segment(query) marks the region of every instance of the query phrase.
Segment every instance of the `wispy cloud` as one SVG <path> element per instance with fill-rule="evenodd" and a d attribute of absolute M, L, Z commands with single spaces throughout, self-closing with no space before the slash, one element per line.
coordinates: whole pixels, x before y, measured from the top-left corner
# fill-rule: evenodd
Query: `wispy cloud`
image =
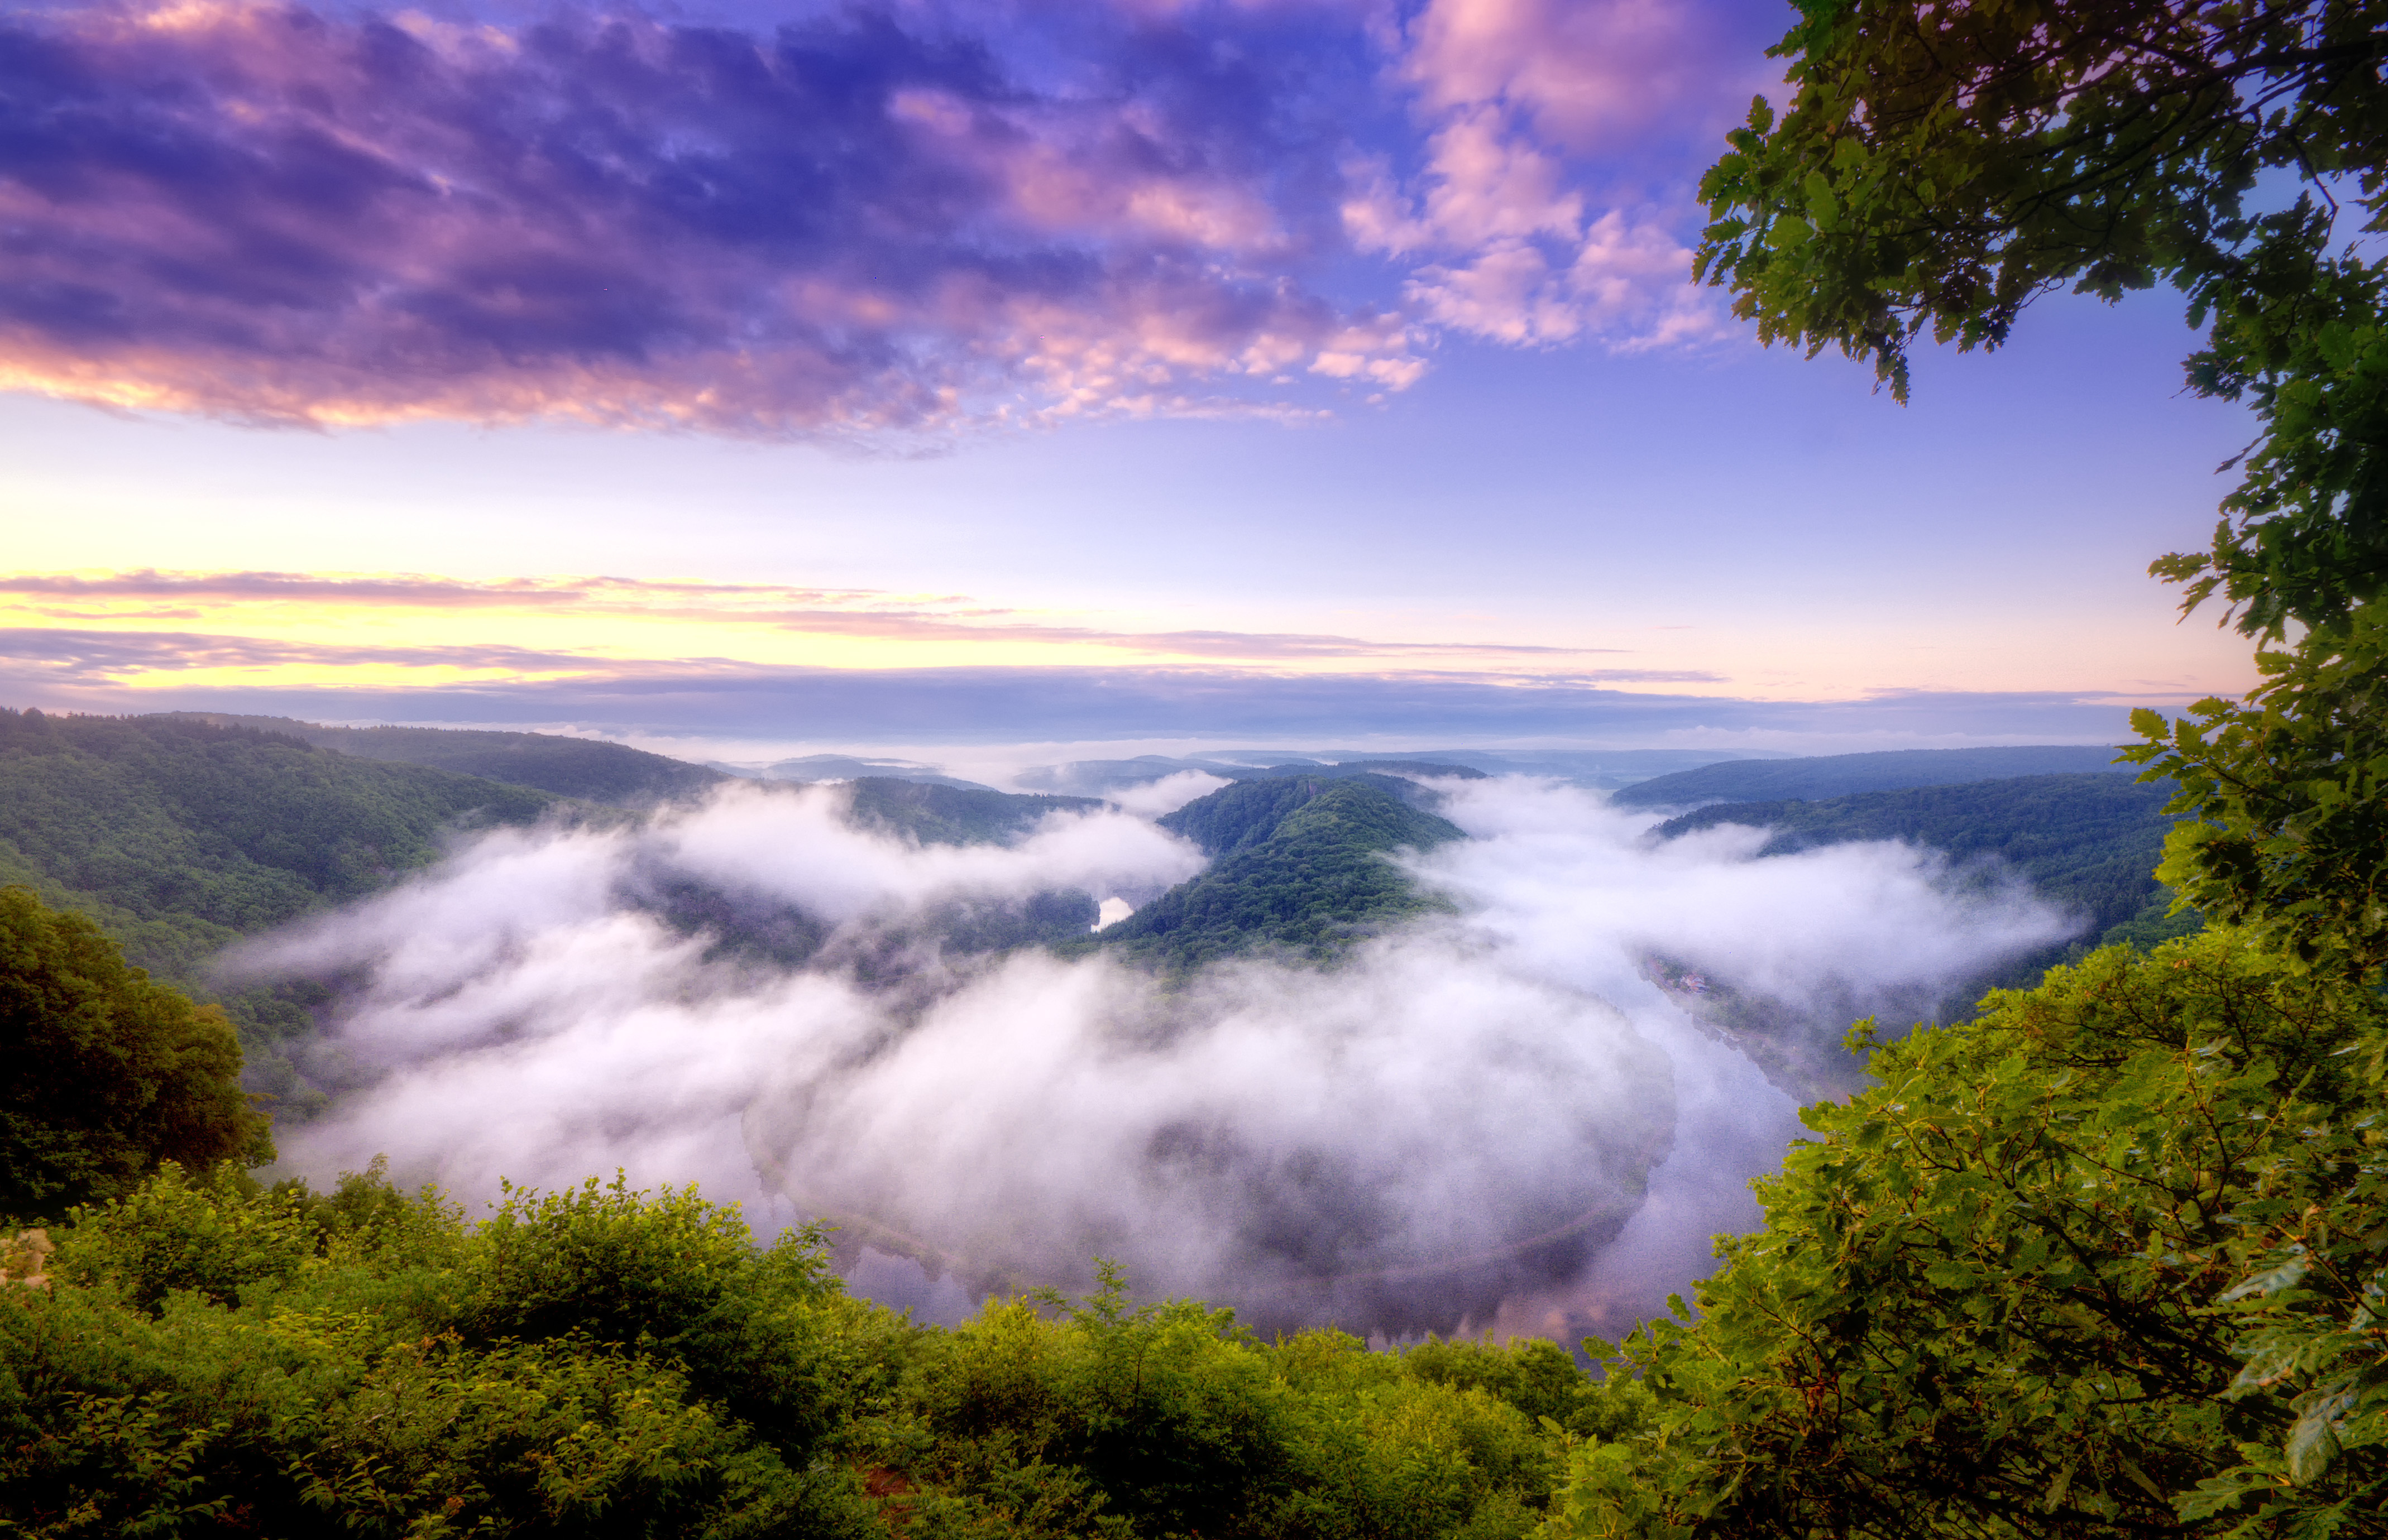
<path fill-rule="evenodd" d="M 146 572 L 0 575 L 0 615 L 48 621 L 119 620 L 133 630 L 21 628 L 6 634 L 8 648 L 92 660 L 93 668 L 199 667 L 276 664 L 307 659 L 324 668 L 426 663 L 464 667 L 506 666 L 476 659 L 505 657 L 525 669 L 609 672 L 659 659 L 684 665 L 690 639 L 753 662 L 784 655 L 786 638 L 1039 651 L 1056 656 L 1098 652 L 1144 660 L 1201 660 L 1264 665 L 1407 664 L 1514 665 L 1546 671 L 1568 659 L 1625 650 L 1472 639 L 1380 639 L 1331 634 L 1200 629 L 1139 629 L 1083 624 L 980 603 L 966 596 L 605 577 L 530 578 L 476 582 L 426 574 L 335 575 L 265 572 L 203 574 Z M 540 649 L 447 644 L 400 647 L 347 639 L 360 612 L 436 635 L 465 622 L 483 631 L 514 615 L 529 634 L 587 636 L 590 620 L 607 622 L 603 642 Z M 271 629 L 269 636 L 207 635 L 149 628 L 148 622 L 207 617 L 223 628 Z M 185 606 L 158 608 L 159 599 L 184 600 Z"/>
<path fill-rule="evenodd" d="M 740 675 L 773 677 L 806 672 L 736 658 L 627 658 L 487 644 L 391 646 L 297 641 L 173 631 L 82 630 L 61 627 L 0 628 L 0 671 L 11 665 L 98 685 L 151 681 L 153 676 L 227 670 L 308 669 L 328 676 L 362 669 L 460 671 L 624 681 L 665 677 L 677 681 Z M 1114 638 L 1105 633 L 1058 629 L 925 625 L 921 629 L 941 640 L 963 636 L 1009 640 L 1016 628 L 1039 640 L 1091 641 L 1174 657 L 1200 656 L 1207 649 L 1228 658 L 1287 661 L 1306 657 L 1348 658 L 1399 657 L 1403 651 L 1568 656 L 1574 649 L 1373 643 L 1328 637 L 1248 636 L 1235 633 L 1179 633 Z M 1553 673 L 1482 675 L 1483 680 L 1662 683 L 1716 682 L 1717 675 L 1696 671 L 1598 668 Z M 1459 679 L 1476 676 L 1446 668 L 1425 674 L 1401 672 L 1404 678 Z M 903 617 L 891 617 L 888 631 L 869 634 L 909 637 Z"/>
<path fill-rule="evenodd" d="M 1097 414 L 1315 413 L 1339 391 L 1400 390 L 1421 377 L 1438 328 L 1531 345 L 1591 336 L 1639 347 L 1707 335 L 1714 319 L 1684 282 L 1683 167 L 1654 195 L 1638 138 L 1718 116 L 1720 30 L 1701 8 L 1635 0 L 1434 0 L 1401 28 L 1366 6 L 1188 5 L 956 9 L 865 4 L 759 31 L 636 15 L 558 11 L 532 23 L 379 16 L 235 0 L 141 1 L 21 11 L 0 25 L 8 157 L 0 166 L 0 385 L 103 403 L 323 426 L 419 418 L 563 419 L 761 435 L 859 435 Z"/>
<path fill-rule="evenodd" d="M 341 647 L 248 637 L 182 632 L 21 627 L 0 629 L 0 678 L 46 678 L 103 687 L 136 683 L 148 676 L 296 669 L 328 676 L 360 669 L 486 674 L 513 679 L 561 673 L 586 675 L 593 663 L 588 656 L 494 645 Z M 696 661 L 683 661 L 682 668 L 698 667 Z"/>
<path fill-rule="evenodd" d="M 2181 688 L 2010 692 L 1867 689 L 1827 700 L 1719 672 L 1671 653 L 1478 637 L 1409 637 L 1124 625 L 1121 617 L 1018 610 L 966 595 L 603 576 L 465 579 L 440 574 L 140 572 L 0 574 L 0 703 L 123 713 L 164 709 L 235 710 L 361 720 L 575 724 L 607 732 L 847 744 L 1335 736 L 1649 741 L 1702 734 L 1792 733 L 1852 740 L 2105 739 L 2116 735 L 2126 705 L 2189 700 L 2203 690 Z"/>

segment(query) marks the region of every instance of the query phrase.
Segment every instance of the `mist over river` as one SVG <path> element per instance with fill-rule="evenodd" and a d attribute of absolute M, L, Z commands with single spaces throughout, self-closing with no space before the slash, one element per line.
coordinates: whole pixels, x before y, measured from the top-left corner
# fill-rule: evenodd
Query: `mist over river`
<path fill-rule="evenodd" d="M 1757 1223 L 1747 1179 L 1779 1166 L 1804 1088 L 1784 1065 L 1824 1062 L 1854 1013 L 1916 1011 L 2001 963 L 2067 935 L 2073 921 L 2026 894 L 1899 843 L 1845 844 L 1759 860 L 1763 831 L 1725 826 L 1660 844 L 1598 793 L 1517 776 L 1432 783 L 1466 838 L 1401 860 L 1445 909 L 1361 941 L 1332 966 L 1244 957 L 1166 979 L 1100 952 L 957 951 L 954 920 L 1068 890 L 1136 907 L 1203 869 L 1201 852 L 1152 822 L 1172 798 L 1054 814 L 1012 845 L 936 846 L 848 824 L 844 789 L 729 786 L 701 802 L 614 827 L 493 831 L 392 891 L 247 949 L 246 970 L 334 980 L 338 1004 L 310 1069 L 344 1089 L 325 1116 L 282 1137 L 285 1165 L 320 1181 L 385 1153 L 400 1180 L 436 1181 L 476 1205 L 507 1180 L 550 1187 L 622 1168 L 635 1184 L 695 1181 L 764 1229 L 817 1216 L 833 1220 L 855 1287 L 939 1318 L 970 1309 L 987 1289 L 1086 1284 L 1096 1255 L 1120 1259 L 1139 1295 L 1196 1294 L 1264 1325 L 1332 1321 L 1360 1332 L 1617 1331 L 1707 1270 L 1709 1234 Z M 664 901 L 695 890 L 741 926 L 810 928 L 802 957 L 722 946 Z"/>

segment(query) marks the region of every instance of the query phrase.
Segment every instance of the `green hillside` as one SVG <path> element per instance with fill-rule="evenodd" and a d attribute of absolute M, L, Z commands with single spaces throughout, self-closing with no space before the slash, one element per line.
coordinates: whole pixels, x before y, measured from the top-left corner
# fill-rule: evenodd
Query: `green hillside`
<path fill-rule="evenodd" d="M 544 792 L 422 766 L 377 762 L 330 752 L 285 735 L 167 717 L 60 716 L 0 708 L 0 882 L 24 884 L 51 904 L 90 914 L 136 965 L 203 999 L 220 1000 L 239 1028 L 260 1087 L 282 1092 L 292 1086 L 276 1044 L 309 1025 L 300 1002 L 264 991 L 219 995 L 205 984 L 204 963 L 229 943 L 373 891 L 438 856 L 442 834 L 462 828 L 533 820 L 553 802 Z"/>
<path fill-rule="evenodd" d="M 2027 746 L 1975 749 L 1901 751 L 1782 760 L 1733 761 L 1652 777 L 1613 793 L 1612 805 L 1633 808 L 1689 807 L 1707 802 L 1825 799 L 1861 793 L 2053 774 L 2123 773 L 2132 767 L 2115 764 L 2115 750 L 2101 746 Z"/>
<path fill-rule="evenodd" d="M 1411 783 L 1365 773 L 1345 777 L 1295 776 L 1254 778 L 1210 794 L 1159 820 L 1162 826 L 1194 840 L 1214 858 L 1213 866 L 1102 932 L 1099 943 L 1178 970 L 1253 950 L 1286 951 L 1319 961 L 1382 927 L 1436 908 L 1385 855 L 1400 848 L 1426 849 L 1464 836 L 1455 825 L 1409 804 Z"/>
<path fill-rule="evenodd" d="M 252 728 L 288 737 L 358 758 L 421 765 L 531 788 L 562 796 L 622 805 L 695 794 L 730 778 L 722 772 L 612 742 L 530 732 L 389 726 L 350 727 L 321 725 L 287 718 L 192 713 L 165 714 L 166 719 Z"/>
<path fill-rule="evenodd" d="M 2026 877 L 2041 896 L 2085 915 L 2090 937 L 2148 944 L 2160 938 L 2131 928 L 2163 921 L 2171 898 L 2152 875 L 2172 820 L 2162 812 L 2174 789 L 2104 774 L 2035 776 L 1960 785 L 1872 792 L 1823 800 L 1730 803 L 1705 808 L 1663 823 L 1656 832 L 1664 839 L 1726 823 L 1761 827 L 1774 831 L 1759 854 L 1776 855 L 1825 844 L 1860 840 L 1903 839 L 1944 852 L 1961 864 L 1992 858 Z M 2196 929 L 2195 920 L 2185 918 L 2161 929 L 2166 936 Z"/>

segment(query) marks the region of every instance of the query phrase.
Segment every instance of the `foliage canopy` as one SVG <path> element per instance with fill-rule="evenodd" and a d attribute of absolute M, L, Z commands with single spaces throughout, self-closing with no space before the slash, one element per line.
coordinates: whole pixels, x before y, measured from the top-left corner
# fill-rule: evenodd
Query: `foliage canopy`
<path fill-rule="evenodd" d="M 2062 284 L 2110 299 L 2165 282 L 2182 290 L 2210 345 L 2189 362 L 2193 389 L 2254 403 L 2264 430 L 2210 557 L 2179 559 L 2174 575 L 2201 574 L 2194 597 L 2221 584 L 2255 630 L 2329 621 L 2378 593 L 2388 568 L 2380 448 L 2388 432 L 2388 353 L 2380 269 L 2353 249 L 2332 250 L 2340 196 L 2354 200 L 2369 231 L 2379 229 L 2388 104 L 2379 65 L 2388 55 L 2387 10 L 2370 0 L 1800 0 L 1801 20 L 1779 46 L 1796 95 L 1779 120 L 1761 100 L 1702 186 L 1712 212 L 1698 271 L 1731 286 L 1763 336 L 1866 357 L 1899 397 L 1908 391 L 1910 343 L 1922 332 L 1967 348 L 2004 342 L 2024 306 Z M 2264 209 L 2267 173 L 2303 184 L 2288 207 Z"/>
<path fill-rule="evenodd" d="M 1780 117 L 1761 99 L 1702 184 L 1712 215 L 1696 268 L 1731 289 L 1763 337 L 1864 357 L 1902 399 L 1915 337 L 1995 347 L 2030 300 L 2064 284 L 2107 299 L 2166 282 L 2182 293 L 2207 345 L 2186 361 L 2192 391 L 2251 404 L 2258 425 L 2207 551 L 2162 557 L 2151 570 L 2185 586 L 2185 611 L 2219 592 L 2247 633 L 2292 648 L 2266 656 L 2267 682 L 2241 706 L 2209 700 L 2174 726 L 2144 714 L 2133 756 L 2182 787 L 2174 810 L 2191 816 L 2170 847 L 2163 876 L 2199 911 L 2258 926 L 2300 965 L 2373 974 L 2388 962 L 2388 825 L 2381 820 L 2382 702 L 2373 683 L 2388 669 L 2388 637 L 2374 613 L 2388 571 L 2388 265 L 2367 255 L 2360 238 L 2388 230 L 2388 5 L 2369 0 L 1800 0 L 1801 19 L 1779 46 L 1795 95 Z"/>
<path fill-rule="evenodd" d="M 47 1292 L 0 1289 L 0 1528 L 40 1537 L 102 1533 L 771 1536 L 1153 1540 L 1190 1534 L 1276 1540 L 1524 1540 L 1543 1516 L 1570 1440 L 1634 1423 L 1647 1397 L 1603 1390 L 1554 1345 L 1433 1343 L 1393 1356 L 1327 1331 L 1264 1344 L 1220 1312 L 1188 1302 L 1132 1306 L 1116 1271 L 1086 1300 L 997 1300 L 959 1329 L 929 1329 L 843 1294 L 813 1230 L 756 1246 L 738 1215 L 680 1189 L 644 1193 L 592 1181 L 558 1193 L 515 1193 L 477 1225 L 436 1194 L 400 1194 L 377 1170 L 349 1176 L 329 1194 L 169 1170 L 63 1232 Z"/>
<path fill-rule="evenodd" d="M 2152 1531 L 2311 1536 L 2388 1534 L 2388 1369 L 2380 1310 L 2388 1273 L 2382 1079 L 2388 1008 L 2373 991 L 2290 973 L 2242 937 L 2217 932 L 2170 942 L 2151 956 L 2109 948 L 2030 991 L 1994 992 L 1976 1022 L 1912 1036 L 1874 1054 L 1878 1088 L 1806 1115 L 1819 1136 L 1759 1187 L 1766 1230 L 1721 1243 L 1722 1269 L 1700 1287 L 1697 1327 L 1660 1322 L 1627 1341 L 1621 1359 L 1656 1395 L 1657 1416 L 1635 1434 L 1579 1452 L 1557 1536 L 1760 1534 L 1848 1537 L 2125 1535 Z"/>
<path fill-rule="evenodd" d="M 128 1191 L 165 1159 L 206 1167 L 229 1158 L 253 1165 L 272 1158 L 268 1118 L 252 1107 L 239 1087 L 241 1047 L 223 1014 L 148 980 L 86 916 L 50 911 L 28 889 L 0 888 L 0 1220 L 29 1223 L 61 1218 L 73 1205 L 108 1200 Z"/>

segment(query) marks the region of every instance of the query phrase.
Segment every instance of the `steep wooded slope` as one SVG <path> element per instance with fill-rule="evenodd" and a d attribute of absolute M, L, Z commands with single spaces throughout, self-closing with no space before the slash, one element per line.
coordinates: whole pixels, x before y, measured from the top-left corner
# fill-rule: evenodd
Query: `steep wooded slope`
<path fill-rule="evenodd" d="M 1102 932 L 1101 943 L 1176 969 L 1252 951 L 1287 951 L 1318 961 L 1384 926 L 1438 908 L 1386 856 L 1399 848 L 1425 849 L 1463 836 L 1458 827 L 1407 802 L 1417 790 L 1410 782 L 1363 773 L 1346 777 L 1287 776 L 1247 780 L 1198 800 L 1160 820 L 1162 826 L 1193 839 L 1214 858 L 1211 868 Z"/>

